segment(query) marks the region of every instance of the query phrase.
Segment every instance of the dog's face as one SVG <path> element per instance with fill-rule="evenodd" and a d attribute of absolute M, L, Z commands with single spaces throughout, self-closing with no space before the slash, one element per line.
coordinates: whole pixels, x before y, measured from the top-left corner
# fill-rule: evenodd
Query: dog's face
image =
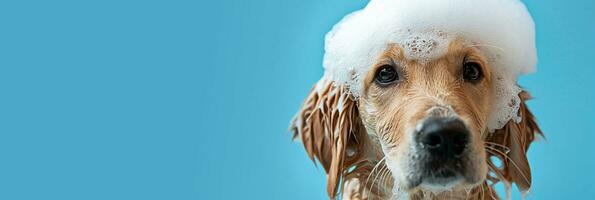
<path fill-rule="evenodd" d="M 364 90 L 359 99 L 359 114 L 368 132 L 377 136 L 385 156 L 387 167 L 391 170 L 397 187 L 404 190 L 424 190 L 434 191 L 472 188 L 484 181 L 488 169 L 483 139 L 487 129 L 487 122 L 492 96 L 492 84 L 490 68 L 481 52 L 474 48 L 465 46 L 462 41 L 454 41 L 449 44 L 448 52 L 440 58 L 427 62 L 406 59 L 403 50 L 398 44 L 390 45 L 368 72 L 364 80 Z"/>

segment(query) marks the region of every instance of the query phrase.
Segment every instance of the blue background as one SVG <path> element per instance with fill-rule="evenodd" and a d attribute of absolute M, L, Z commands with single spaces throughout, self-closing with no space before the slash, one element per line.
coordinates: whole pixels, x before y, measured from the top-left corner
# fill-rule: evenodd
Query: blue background
<path fill-rule="evenodd" d="M 206 1 L 0 1 L 0 199 L 326 199 L 324 173 L 309 161 L 300 143 L 292 143 L 286 126 L 314 82 L 322 75 L 323 36 L 342 16 L 365 5 L 366 1 L 327 0 L 257 1 L 230 0 Z M 595 139 L 595 84 L 593 60 L 595 41 L 595 1 L 527 0 L 526 3 L 536 22 L 539 54 L 538 73 L 524 78 L 520 82 L 536 97 L 529 104 L 548 138 L 533 145 L 529 153 L 534 175 L 534 184 L 529 199 L 582 199 L 595 196 L 595 151 L 592 144 Z"/>

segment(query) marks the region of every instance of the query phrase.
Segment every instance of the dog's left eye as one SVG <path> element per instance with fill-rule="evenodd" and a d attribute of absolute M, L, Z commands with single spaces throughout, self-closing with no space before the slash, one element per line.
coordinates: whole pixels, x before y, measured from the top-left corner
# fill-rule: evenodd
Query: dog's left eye
<path fill-rule="evenodd" d="M 386 85 L 391 83 L 399 79 L 399 76 L 396 70 L 393 66 L 389 65 L 383 65 L 377 70 L 375 78 L 377 83 L 381 85 Z"/>
<path fill-rule="evenodd" d="M 463 73 L 463 78 L 466 80 L 473 82 L 480 80 L 482 77 L 482 73 L 481 68 L 479 63 L 473 62 L 467 62 L 464 64 Z"/>

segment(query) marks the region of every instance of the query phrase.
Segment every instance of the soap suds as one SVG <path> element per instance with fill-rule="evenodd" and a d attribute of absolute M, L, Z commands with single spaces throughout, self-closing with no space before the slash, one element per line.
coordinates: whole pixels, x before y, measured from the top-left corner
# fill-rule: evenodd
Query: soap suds
<path fill-rule="evenodd" d="M 493 72 L 495 103 L 492 108 L 492 114 L 489 118 L 488 127 L 490 131 L 501 128 L 511 119 L 518 122 L 520 119 L 517 114 L 520 101 L 518 94 L 521 90 L 517 85 L 517 76 L 535 71 L 536 56 L 534 23 L 524 4 L 517 0 L 372 0 L 365 8 L 346 16 L 325 36 L 324 77 L 347 86 L 354 97 L 358 98 L 363 86 L 362 79 L 388 44 L 396 43 L 405 48 L 405 57 L 423 62 L 439 58 L 445 54 L 450 41 L 461 38 L 481 51 L 486 55 Z"/>

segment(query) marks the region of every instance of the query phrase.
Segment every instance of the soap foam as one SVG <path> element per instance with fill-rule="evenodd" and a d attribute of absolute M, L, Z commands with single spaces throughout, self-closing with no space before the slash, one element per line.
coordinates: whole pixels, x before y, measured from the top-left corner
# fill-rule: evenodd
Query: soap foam
<path fill-rule="evenodd" d="M 488 127 L 491 131 L 498 129 L 512 119 L 518 122 L 520 119 L 517 114 L 520 102 L 518 94 L 521 90 L 517 85 L 517 76 L 535 71 L 536 56 L 534 23 L 524 4 L 517 0 L 372 0 L 365 8 L 346 16 L 326 35 L 324 61 L 325 77 L 349 88 L 354 97 L 358 98 L 363 86 L 362 80 L 368 70 L 389 44 L 395 43 L 404 48 L 406 57 L 424 62 L 439 58 L 446 53 L 449 42 L 455 39 L 463 39 L 466 43 L 475 47 L 485 54 L 493 72 L 494 88 L 496 101 L 492 108 L 492 114 L 489 118 Z"/>

